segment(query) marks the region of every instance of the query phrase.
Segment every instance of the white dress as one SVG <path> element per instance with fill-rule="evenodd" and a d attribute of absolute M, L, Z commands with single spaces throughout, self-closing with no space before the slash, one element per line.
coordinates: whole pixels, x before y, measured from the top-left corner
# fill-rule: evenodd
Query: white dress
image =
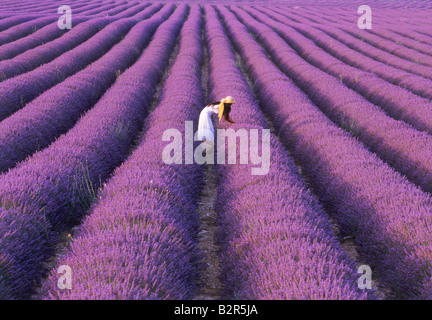
<path fill-rule="evenodd" d="M 200 141 L 204 140 L 208 140 L 214 143 L 214 129 L 211 118 L 212 114 L 218 114 L 219 112 L 219 105 L 207 105 L 200 113 L 198 126 L 197 137 Z"/>

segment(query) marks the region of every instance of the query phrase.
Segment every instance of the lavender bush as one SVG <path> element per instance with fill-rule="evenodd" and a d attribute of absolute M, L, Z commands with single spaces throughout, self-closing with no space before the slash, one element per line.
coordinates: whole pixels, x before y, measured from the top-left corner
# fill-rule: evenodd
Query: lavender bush
<path fill-rule="evenodd" d="M 29 155 L 49 145 L 55 138 L 69 130 L 84 112 L 91 108 L 124 70 L 134 63 L 150 40 L 156 29 L 169 16 L 173 9 L 170 5 L 165 7 L 148 19 L 136 24 L 122 40 L 99 59 L 59 84 L 48 90 L 29 103 L 22 109 L 18 111 L 0 123 L 0 172 L 11 168 L 18 162 L 23 160 Z M 32 121 L 36 118 L 40 121 Z"/>
<path fill-rule="evenodd" d="M 271 161 L 270 172 L 263 176 L 251 176 L 249 165 L 224 165 L 217 168 L 219 179 L 217 209 L 220 216 L 223 270 L 225 293 L 229 298 L 252 299 L 360 299 L 367 297 L 358 288 L 353 264 L 342 251 L 335 238 L 325 212 L 299 176 L 295 164 L 274 136 L 271 137 Z M 235 58 L 228 39 L 214 10 L 209 6 L 204 6 L 206 15 L 206 35 L 210 56 L 210 79 L 212 100 L 228 94 L 233 95 L 237 101 L 231 115 L 236 122 L 233 129 L 248 128 L 266 128 L 265 118 L 259 109 L 253 93 L 235 63 Z"/>
<path fill-rule="evenodd" d="M 340 225 L 342 234 L 354 236 L 360 254 L 377 272 L 381 280 L 399 296 L 408 297 L 430 296 L 429 286 L 431 250 L 429 246 L 432 205 L 432 198 L 393 170 L 349 135 L 326 118 L 289 79 L 269 61 L 263 48 L 257 43 L 253 41 L 246 28 L 226 9 L 221 8 L 220 11 L 230 34 L 246 63 L 259 98 L 263 106 L 271 117 L 282 140 L 292 151 L 322 201 L 327 207 L 332 209 L 333 215 Z"/>
<path fill-rule="evenodd" d="M 75 237 L 68 253 L 58 263 L 70 265 L 74 273 L 74 281 L 73 290 L 59 290 L 57 286 L 57 275 L 55 267 L 43 285 L 40 294 L 47 299 L 190 299 L 194 297 L 197 273 L 199 267 L 199 253 L 196 247 L 198 220 L 196 209 L 203 171 L 199 165 L 164 165 L 161 155 L 165 145 L 161 140 L 160 133 L 168 128 L 177 128 L 183 131 L 185 122 L 198 117 L 200 108 L 204 104 L 200 81 L 200 65 L 203 60 L 200 33 L 202 20 L 199 6 L 191 6 L 189 15 L 180 32 L 179 52 L 164 85 L 158 105 L 146 121 L 143 140 L 130 157 L 115 171 L 113 176 L 104 188 L 99 201 L 82 224 L 79 234 Z"/>
<path fill-rule="evenodd" d="M 41 264 L 52 252 L 54 244 L 59 241 L 58 233 L 77 223 L 85 213 L 95 196 L 100 185 L 125 158 L 142 125 L 142 121 L 158 81 L 162 77 L 164 66 L 175 44 L 176 34 L 183 21 L 187 8 L 183 5 L 176 9 L 173 15 L 158 29 L 149 45 L 136 63 L 124 73 L 91 110 L 83 116 L 76 126 L 45 150 L 36 154 L 0 178 L 0 213 L 2 221 L 19 220 L 29 227 L 20 227 L 16 224 L 3 224 L 0 230 L 0 250 L 2 258 L 1 265 L 0 292 L 2 298 L 27 297 L 44 271 Z"/>
<path fill-rule="evenodd" d="M 264 24 L 253 20 L 251 16 L 241 11 L 235 10 L 246 24 L 254 33 L 284 72 L 291 77 L 302 90 L 307 93 L 309 98 L 314 102 L 333 120 L 340 126 L 358 137 L 374 152 L 427 191 L 432 191 L 432 164 L 429 160 L 432 156 L 432 138 L 428 133 L 418 131 L 403 122 L 397 121 L 390 117 L 377 106 L 372 104 L 345 86 L 337 77 L 333 77 L 309 64 L 294 50 L 285 44 L 283 39 L 269 27 Z M 358 83 L 362 83 L 361 79 L 366 77 L 365 86 L 367 82 L 371 86 L 368 90 L 373 91 L 374 86 L 373 77 L 365 73 L 355 73 L 351 70 L 351 77 L 360 77 Z M 316 54 L 303 49 L 301 53 L 310 57 Z M 398 97 L 398 90 L 392 90 L 391 96 Z M 293 37 L 293 42 L 297 43 L 301 41 Z M 380 86 L 387 90 L 385 83 Z M 265 17 L 255 13 L 266 21 Z M 407 103 L 410 99 L 402 99 Z M 287 31 L 282 34 L 288 36 Z M 425 119 L 429 112 L 425 112 Z M 416 105 L 411 104 L 412 109 Z M 384 100 L 384 105 L 388 102 Z"/>
<path fill-rule="evenodd" d="M 202 299 L 210 290 L 217 299 L 431 299 L 432 129 L 432 60 L 431 1 L 369 1 L 372 11 L 372 29 L 361 29 L 361 0 L 199 0 L 165 0 L 157 3 L 138 0 L 77 0 L 61 4 L 56 0 L 1 0 L 0 5 L 0 299 Z M 241 146 L 237 146 L 237 165 L 219 163 L 210 168 L 195 164 L 165 164 L 161 155 L 167 143 L 160 140 L 166 129 L 176 128 L 185 134 L 185 121 L 197 122 L 202 106 L 231 94 L 236 101 L 231 114 L 235 125 L 216 121 L 216 128 L 270 130 L 270 167 L 266 175 L 253 175 L 254 164 L 238 164 Z M 364 264 L 372 267 L 374 290 L 359 289 L 357 267 Z M 64 263 L 72 267 L 72 289 L 63 290 L 57 286 L 57 268 Z M 72 8 L 72 29 L 59 29 L 60 4 Z M 215 202 L 205 202 L 208 188 L 207 169 L 216 172 Z M 217 221 L 206 241 L 206 209 L 211 206 Z M 267 139 L 259 135 L 258 147 Z M 347 251 L 347 237 L 353 246 Z M 216 239 L 207 249 L 207 241 Z"/>

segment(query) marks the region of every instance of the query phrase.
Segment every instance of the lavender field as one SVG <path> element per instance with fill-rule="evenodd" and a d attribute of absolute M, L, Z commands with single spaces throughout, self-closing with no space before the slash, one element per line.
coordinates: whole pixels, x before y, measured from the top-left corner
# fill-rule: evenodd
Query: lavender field
<path fill-rule="evenodd" d="M 417 0 L 379 0 L 361 1 L 339 0 L 146 1 L 118 0 L 1 0 L 0 5 L 0 299 L 50 299 L 271 300 L 363 300 L 432 299 L 432 2 Z M 166 164 L 162 156 L 168 143 L 162 136 L 167 129 L 176 129 L 187 137 L 187 121 L 197 128 L 200 112 L 207 104 L 228 96 L 235 99 L 231 114 L 235 124 L 217 120 L 216 128 L 248 131 L 269 129 L 270 165 L 267 173 L 254 176 L 255 163 L 200 163 L 196 161 Z M 370 6 L 372 19 L 369 28 L 360 27 L 362 5 Z M 239 144 L 235 146 L 237 161 L 241 153 Z M 187 144 L 180 154 L 187 159 Z"/>

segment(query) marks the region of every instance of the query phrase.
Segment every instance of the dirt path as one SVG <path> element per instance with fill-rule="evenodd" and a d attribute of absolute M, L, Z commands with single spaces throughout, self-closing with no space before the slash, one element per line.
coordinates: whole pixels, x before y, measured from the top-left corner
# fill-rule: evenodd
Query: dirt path
<path fill-rule="evenodd" d="M 202 273 L 199 281 L 200 287 L 194 300 L 209 300 L 220 299 L 222 290 L 222 285 L 219 279 L 221 264 L 218 250 L 220 249 L 216 243 L 216 238 L 218 230 L 217 214 L 214 208 L 214 204 L 217 196 L 217 187 L 216 170 L 215 165 L 204 165 L 204 177 L 202 193 L 198 203 L 199 205 L 198 211 L 200 219 L 200 230 L 198 234 L 198 247 L 203 254 L 203 261 L 206 267 Z"/>
<path fill-rule="evenodd" d="M 203 165 L 203 187 L 198 204 L 198 210 L 200 222 L 200 229 L 198 235 L 198 247 L 203 254 L 203 262 L 205 267 L 198 282 L 200 287 L 194 300 L 213 300 L 221 298 L 222 288 L 222 284 L 219 280 L 219 276 L 221 271 L 221 263 L 219 253 L 219 248 L 216 242 L 216 237 L 218 232 L 217 213 L 214 208 L 214 206 L 217 196 L 217 180 L 216 165 Z M 203 92 L 204 100 L 207 104 L 208 100 L 209 60 L 208 51 L 203 29 L 201 37 L 203 48 L 203 63 L 201 67 L 201 84 Z"/>

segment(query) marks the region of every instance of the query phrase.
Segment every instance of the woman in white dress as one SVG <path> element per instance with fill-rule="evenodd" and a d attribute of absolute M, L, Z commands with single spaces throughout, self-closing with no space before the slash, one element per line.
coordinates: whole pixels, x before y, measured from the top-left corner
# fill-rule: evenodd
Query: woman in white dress
<path fill-rule="evenodd" d="M 234 123 L 229 116 L 231 109 L 232 104 L 235 102 L 231 96 L 227 96 L 227 97 L 218 102 L 214 102 L 209 104 L 201 111 L 199 119 L 197 136 L 200 141 L 209 141 L 213 146 L 214 142 L 214 129 L 211 116 L 214 114 L 218 114 L 219 121 L 221 121 L 222 117 L 229 123 L 234 124 Z"/>

